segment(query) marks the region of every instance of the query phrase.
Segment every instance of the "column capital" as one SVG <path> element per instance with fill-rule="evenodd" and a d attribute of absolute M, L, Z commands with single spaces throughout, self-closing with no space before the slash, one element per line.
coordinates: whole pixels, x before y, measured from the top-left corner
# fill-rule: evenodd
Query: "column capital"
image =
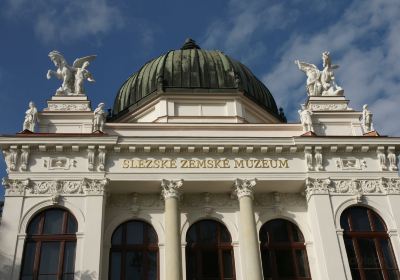
<path fill-rule="evenodd" d="M 257 180 L 256 178 L 255 178 L 250 180 L 246 179 L 237 179 L 234 181 L 232 193 L 233 195 L 238 197 L 238 199 L 247 196 L 253 199 L 254 195 L 253 196 L 254 190 Z"/>
<path fill-rule="evenodd" d="M 180 189 L 183 185 L 183 179 L 177 180 L 170 180 L 162 179 L 161 184 L 161 198 L 165 200 L 169 198 L 177 198 L 179 199 L 181 195 Z"/>

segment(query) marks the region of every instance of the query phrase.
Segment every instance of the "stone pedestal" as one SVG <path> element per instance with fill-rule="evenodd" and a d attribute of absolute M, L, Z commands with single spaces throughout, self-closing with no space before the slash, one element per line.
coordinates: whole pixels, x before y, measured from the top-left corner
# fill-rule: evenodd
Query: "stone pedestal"
<path fill-rule="evenodd" d="M 50 98 L 52 99 L 47 101 L 47 106 L 49 106 L 43 110 L 46 111 L 80 111 L 78 112 L 87 111 L 91 111 L 91 107 L 90 102 L 87 97 L 86 95 L 75 95 L 57 96 L 57 95 Z"/>

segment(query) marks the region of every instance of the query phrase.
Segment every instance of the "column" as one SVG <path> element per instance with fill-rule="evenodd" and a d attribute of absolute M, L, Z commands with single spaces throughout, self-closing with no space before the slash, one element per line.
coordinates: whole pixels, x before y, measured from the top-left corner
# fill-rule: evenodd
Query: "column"
<path fill-rule="evenodd" d="M 180 193 L 179 189 L 183 186 L 183 180 L 173 181 L 163 179 L 161 183 L 161 193 L 165 203 L 165 258 L 166 276 L 166 280 L 181 280 L 182 278 L 181 244 L 180 225 L 180 218 L 179 205 Z"/>
<path fill-rule="evenodd" d="M 256 180 L 246 180 L 236 179 L 234 183 L 233 189 L 239 201 L 240 211 L 240 247 L 243 252 L 242 257 L 244 257 L 243 261 L 244 267 L 243 271 L 246 279 L 257 280 L 263 280 L 259 243 L 253 207 L 253 190 L 256 184 Z"/>
<path fill-rule="evenodd" d="M 101 279 L 102 256 L 103 240 L 103 233 L 104 215 L 106 200 L 105 196 L 106 194 L 105 188 L 108 183 L 108 179 L 98 180 L 84 179 L 83 182 L 86 196 L 85 201 L 85 224 L 84 237 L 77 240 L 82 242 L 82 260 L 81 271 L 76 271 L 81 278 L 85 278 L 82 276 L 90 275 L 91 279 L 96 280 Z"/>
<path fill-rule="evenodd" d="M 317 278 L 313 276 L 313 278 L 326 280 L 347 279 L 346 276 L 344 262 L 340 248 L 339 239 L 335 224 L 334 215 L 329 194 L 329 187 L 332 182 L 328 179 L 312 179 L 308 178 L 306 181 L 306 191 L 308 206 L 308 214 L 310 225 L 316 256 L 318 256 L 315 264 L 318 268 L 319 272 L 319 277 Z"/>
<path fill-rule="evenodd" d="M 29 180 L 13 180 L 4 178 L 2 183 L 4 186 L 6 191 L 5 196 L 5 204 L 3 210 L 3 215 L 0 227 L 0 279 L 19 279 L 20 268 L 21 264 L 22 251 L 25 237 L 19 235 L 19 225 L 21 221 L 25 189 L 29 185 Z"/>

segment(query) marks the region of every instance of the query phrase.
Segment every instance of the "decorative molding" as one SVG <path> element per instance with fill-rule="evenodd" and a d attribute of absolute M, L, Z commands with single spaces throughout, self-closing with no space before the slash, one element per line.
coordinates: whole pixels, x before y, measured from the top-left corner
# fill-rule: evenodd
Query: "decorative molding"
<path fill-rule="evenodd" d="M 313 160 L 312 147 L 308 146 L 306 146 L 304 150 L 305 154 L 305 159 L 307 167 L 308 172 L 309 171 L 313 170 Z"/>
<path fill-rule="evenodd" d="M 85 193 L 88 195 L 101 195 L 105 194 L 106 188 L 106 187 L 109 183 L 109 179 L 108 178 L 100 179 L 92 179 L 84 178 L 82 181 L 82 185 Z"/>
<path fill-rule="evenodd" d="M 323 160 L 322 147 L 318 146 L 316 147 L 315 148 L 315 156 L 314 154 L 315 162 L 315 170 L 318 171 L 322 171 L 324 169 L 323 166 Z"/>
<path fill-rule="evenodd" d="M 398 170 L 397 163 L 397 157 L 395 153 L 395 147 L 391 146 L 389 147 L 388 148 L 388 153 L 387 157 L 389 161 L 389 170 L 392 171 L 396 171 Z"/>
<path fill-rule="evenodd" d="M 104 146 L 99 146 L 98 159 L 99 163 L 99 167 L 98 167 L 100 171 L 104 171 L 105 170 L 106 160 L 106 152 L 107 154 L 106 147 Z"/>
<path fill-rule="evenodd" d="M 387 169 L 386 158 L 385 151 L 385 147 L 381 146 L 380 145 L 377 149 L 377 155 L 380 165 L 382 171 L 388 170 Z"/>
<path fill-rule="evenodd" d="M 162 199 L 167 200 L 165 199 L 171 198 L 175 198 L 180 199 L 181 195 L 181 194 L 180 190 L 183 185 L 183 179 L 179 180 L 170 180 L 162 179 L 161 184 L 161 193 Z"/>
<path fill-rule="evenodd" d="M 26 171 L 28 169 L 29 163 L 30 147 L 28 146 L 22 146 L 21 151 L 20 159 L 21 165 L 21 169 L 22 171 Z"/>
<path fill-rule="evenodd" d="M 14 171 L 17 169 L 18 151 L 17 146 L 12 146 L 7 150 L 3 150 L 3 153 L 7 167 L 7 173 L 10 171 Z"/>
<path fill-rule="evenodd" d="M 73 159 L 70 159 L 66 157 L 57 157 L 53 158 L 47 157 L 49 158 L 45 158 L 43 162 L 43 166 L 47 168 L 49 170 L 70 170 L 72 166 L 73 167 L 76 167 L 77 161 Z"/>
<path fill-rule="evenodd" d="M 232 193 L 233 196 L 237 196 L 239 200 L 243 197 L 249 197 L 253 199 L 254 197 L 254 188 L 257 182 L 257 178 L 255 178 L 250 180 L 244 179 L 237 179 L 234 181 Z"/>
<path fill-rule="evenodd" d="M 27 187 L 29 186 L 30 180 L 28 179 L 24 180 L 20 180 L 4 178 L 2 179 L 2 183 L 5 188 L 6 193 L 4 193 L 8 196 L 23 196 Z"/>
<path fill-rule="evenodd" d="M 88 169 L 89 171 L 93 171 L 94 170 L 95 162 L 95 147 L 93 146 L 89 146 L 87 150 L 88 154 Z"/>
<path fill-rule="evenodd" d="M 46 111 L 91 111 L 91 109 L 88 103 L 79 103 L 75 104 L 71 103 L 50 103 L 49 101 L 48 106 L 48 108 L 46 108 Z"/>
<path fill-rule="evenodd" d="M 307 108 L 313 111 L 342 111 L 351 110 L 346 103 L 328 104 L 320 104 L 310 103 Z"/>
<path fill-rule="evenodd" d="M 306 178 L 306 189 L 307 201 L 313 194 L 332 194 L 330 195 L 338 194 L 353 195 L 359 203 L 365 195 L 374 194 L 374 195 L 379 194 L 383 195 L 396 194 L 400 194 L 400 178 L 390 178 L 368 179 L 329 179 L 331 178 L 324 179 L 320 179 Z"/>

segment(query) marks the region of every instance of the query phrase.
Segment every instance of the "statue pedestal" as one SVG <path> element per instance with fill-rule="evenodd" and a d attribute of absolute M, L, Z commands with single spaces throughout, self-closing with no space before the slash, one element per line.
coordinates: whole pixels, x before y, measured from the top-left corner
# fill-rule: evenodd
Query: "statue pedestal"
<path fill-rule="evenodd" d="M 86 95 L 69 95 L 67 96 L 53 96 L 50 101 L 49 99 L 47 102 L 47 108 L 44 109 L 44 111 L 72 111 L 85 112 L 89 112 L 91 111 L 91 107 L 90 102 L 87 97 Z"/>
<path fill-rule="evenodd" d="M 352 111 L 354 110 L 349 107 L 348 106 L 349 100 L 348 100 L 343 96 L 310 96 L 307 101 L 306 104 L 306 108 L 312 111 Z"/>

